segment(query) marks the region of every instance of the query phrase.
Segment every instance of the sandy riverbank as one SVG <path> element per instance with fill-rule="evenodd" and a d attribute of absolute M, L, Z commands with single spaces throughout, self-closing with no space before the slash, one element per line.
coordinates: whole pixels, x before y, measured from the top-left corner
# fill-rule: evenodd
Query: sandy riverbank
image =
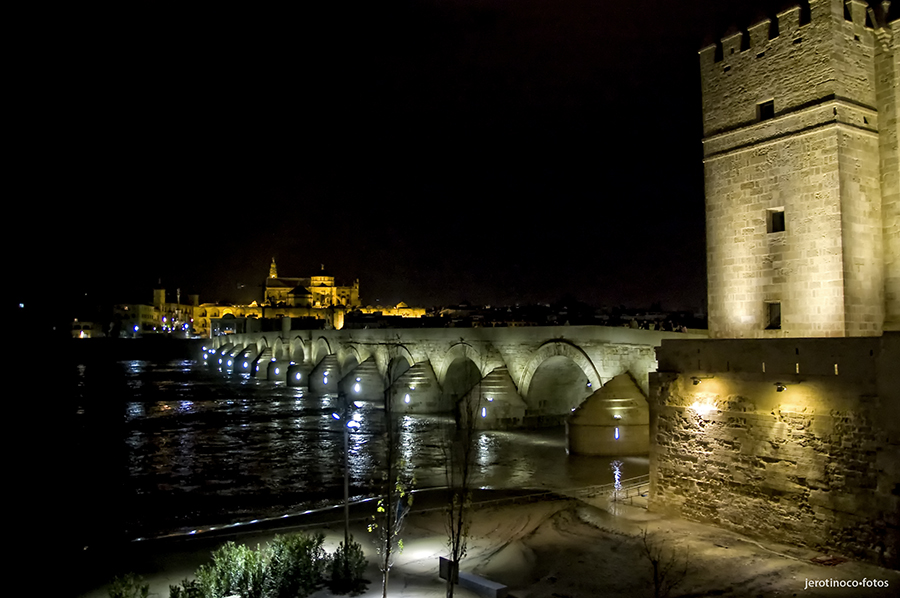
<path fill-rule="evenodd" d="M 672 596 L 895 596 L 900 584 L 900 573 L 851 560 L 825 566 L 812 561 L 824 555 L 809 550 L 760 542 L 710 526 L 661 517 L 640 508 L 616 505 L 615 510 L 570 499 L 501 506 L 478 506 L 475 510 L 469 554 L 461 568 L 509 585 L 510 595 L 518 598 L 616 596 L 652 596 L 649 562 L 641 555 L 639 537 L 643 529 L 690 561 L 689 574 Z M 433 511 L 411 514 L 404 534 L 405 549 L 392 570 L 389 595 L 400 597 L 440 597 L 445 591 L 437 573 L 438 557 L 446 553 L 442 513 Z M 168 597 L 168 586 L 189 577 L 222 540 L 202 539 L 194 541 L 152 545 L 116 555 L 114 569 L 139 573 L 151 584 L 151 596 Z M 368 576 L 371 582 L 365 596 L 381 596 L 381 577 L 375 563 L 375 553 L 362 521 L 352 523 L 354 536 L 363 542 L 371 563 Z M 885 588 L 807 588 L 807 580 L 844 580 L 878 580 L 890 584 Z M 329 552 L 342 539 L 343 525 L 333 521 L 321 521 L 306 529 L 325 532 Z M 243 535 L 238 540 L 254 546 L 270 539 L 273 531 Z M 79 598 L 107 598 L 106 589 L 100 584 L 79 594 Z M 475 594 L 459 588 L 455 595 L 465 598 Z M 332 595 L 325 589 L 314 595 L 319 598 Z"/>

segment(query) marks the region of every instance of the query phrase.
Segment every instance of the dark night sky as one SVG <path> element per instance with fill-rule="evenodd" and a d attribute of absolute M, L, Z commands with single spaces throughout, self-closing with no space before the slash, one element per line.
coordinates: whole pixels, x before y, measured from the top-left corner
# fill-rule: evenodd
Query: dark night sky
<path fill-rule="evenodd" d="M 309 276 L 323 263 L 337 277 L 360 278 L 362 301 L 430 306 L 467 300 L 477 303 L 551 302 L 567 294 L 596 305 L 662 303 L 665 308 L 700 307 L 706 295 L 698 49 L 733 24 L 747 26 L 781 3 L 760 1 L 740 8 L 722 0 L 598 2 L 582 0 L 412 0 L 403 2 L 244 12 L 218 5 L 205 10 L 135 7 L 114 14 L 83 12 L 23 15 L 12 90 L 14 102 L 10 232 L 28 231 L 12 248 L 14 285 L 25 299 L 64 302 L 87 295 L 87 302 L 148 301 L 155 283 L 201 294 L 201 301 L 257 299 L 272 255 L 284 276 Z"/>

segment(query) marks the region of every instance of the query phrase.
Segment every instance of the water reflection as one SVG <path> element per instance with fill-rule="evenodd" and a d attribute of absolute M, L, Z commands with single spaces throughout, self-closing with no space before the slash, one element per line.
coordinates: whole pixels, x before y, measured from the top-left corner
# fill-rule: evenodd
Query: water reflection
<path fill-rule="evenodd" d="M 325 503 L 340 502 L 343 496 L 343 424 L 330 415 L 341 410 L 337 394 L 314 396 L 306 389 L 244 377 L 223 378 L 209 373 L 207 369 L 185 367 L 184 361 L 167 364 L 123 362 L 123 380 L 141 383 L 126 386 L 125 395 L 107 399 L 123 421 L 120 455 L 106 455 L 112 463 L 123 462 L 126 468 L 124 502 L 128 529 L 150 534 L 189 526 L 221 524 L 258 517 L 276 517 Z M 608 459 L 567 455 L 563 428 L 534 431 L 484 431 L 477 433 L 475 484 L 482 487 L 560 489 L 608 483 L 644 474 L 648 469 L 646 459 L 624 458 L 612 469 Z M 419 488 L 445 485 L 443 442 L 456 426 L 449 416 L 404 415 L 397 419 L 398 454 L 414 470 Z M 358 425 L 348 436 L 351 499 L 374 494 L 384 468 L 386 420 L 384 410 L 371 401 L 350 409 L 350 420 Z"/>

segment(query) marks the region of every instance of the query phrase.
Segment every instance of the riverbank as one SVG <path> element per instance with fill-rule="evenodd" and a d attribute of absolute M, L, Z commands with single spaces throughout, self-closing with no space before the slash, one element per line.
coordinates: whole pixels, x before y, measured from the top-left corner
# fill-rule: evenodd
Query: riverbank
<path fill-rule="evenodd" d="M 653 596 L 650 561 L 642 554 L 640 536 L 645 529 L 667 555 L 670 548 L 688 563 L 688 574 L 671 595 L 708 596 L 894 596 L 900 584 L 900 572 L 823 555 L 810 550 L 762 542 L 710 526 L 662 517 L 635 506 L 611 505 L 602 499 L 590 503 L 562 498 L 526 503 L 482 503 L 475 508 L 468 555 L 460 568 L 508 585 L 512 597 Z M 288 530 L 270 528 L 229 537 L 225 535 L 139 543 L 107 553 L 86 551 L 79 598 L 108 598 L 104 585 L 115 573 L 136 572 L 151 584 L 151 596 L 167 598 L 169 586 L 192 576 L 197 567 L 208 561 L 211 551 L 231 538 L 255 547 Z M 444 596 L 444 586 L 437 574 L 438 558 L 444 555 L 446 540 L 441 510 L 421 510 L 434 500 L 423 496 L 418 510 L 410 515 L 403 535 L 405 548 L 392 570 L 389 595 L 403 598 Z M 343 512 L 309 514 L 305 522 L 293 521 L 290 530 L 322 531 L 326 537 L 326 549 L 331 552 L 343 538 Z M 370 561 L 367 596 L 381 596 L 381 578 L 371 537 L 365 530 L 362 505 L 353 511 L 352 535 L 363 544 Z M 864 582 L 886 583 L 887 587 L 809 587 L 810 580 L 816 583 Z M 475 595 L 459 587 L 455 595 L 464 598 Z M 332 596 L 327 590 L 319 591 L 316 598 Z"/>

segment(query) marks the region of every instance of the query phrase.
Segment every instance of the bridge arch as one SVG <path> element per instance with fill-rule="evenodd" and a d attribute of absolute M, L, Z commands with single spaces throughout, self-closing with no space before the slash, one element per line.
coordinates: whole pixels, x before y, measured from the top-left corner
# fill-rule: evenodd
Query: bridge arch
<path fill-rule="evenodd" d="M 311 350 L 311 364 L 316 365 L 327 356 L 333 354 L 333 352 L 329 342 L 325 337 L 318 337 L 313 343 Z"/>
<path fill-rule="evenodd" d="M 484 370 L 484 355 L 471 345 L 464 342 L 460 342 L 453 345 L 444 356 L 439 370 L 436 377 L 441 388 L 442 404 L 452 407 L 480 382 L 486 374 Z"/>
<path fill-rule="evenodd" d="M 345 375 L 367 359 L 369 356 L 367 352 L 354 345 L 340 347 L 337 352 L 337 358 L 341 373 Z"/>
<path fill-rule="evenodd" d="M 297 363 L 304 363 L 306 360 L 308 349 L 307 343 L 301 338 L 297 336 L 290 341 L 290 359 Z"/>
<path fill-rule="evenodd" d="M 286 358 L 284 344 L 283 340 L 280 337 L 275 340 L 272 347 L 273 353 L 273 357 L 278 360 L 282 360 Z"/>
<path fill-rule="evenodd" d="M 540 346 L 527 363 L 520 380 L 519 391 L 529 410 L 548 413 L 548 409 L 562 415 L 579 405 L 584 399 L 602 386 L 602 379 L 595 365 L 583 349 L 570 342 L 562 340 L 551 340 Z"/>
<path fill-rule="evenodd" d="M 452 345 L 448 351 L 443 356 L 438 368 L 435 371 L 436 378 L 441 386 L 445 385 L 447 373 L 453 363 L 460 359 L 468 359 L 477 367 L 483 377 L 486 373 L 484 370 L 484 365 L 485 360 L 482 354 L 472 345 L 463 341 L 461 341 Z"/>
<path fill-rule="evenodd" d="M 414 366 L 416 362 L 411 352 L 406 346 L 400 344 L 396 344 L 390 346 L 385 356 L 384 371 L 384 376 L 388 385 L 392 384 L 409 369 Z"/>

